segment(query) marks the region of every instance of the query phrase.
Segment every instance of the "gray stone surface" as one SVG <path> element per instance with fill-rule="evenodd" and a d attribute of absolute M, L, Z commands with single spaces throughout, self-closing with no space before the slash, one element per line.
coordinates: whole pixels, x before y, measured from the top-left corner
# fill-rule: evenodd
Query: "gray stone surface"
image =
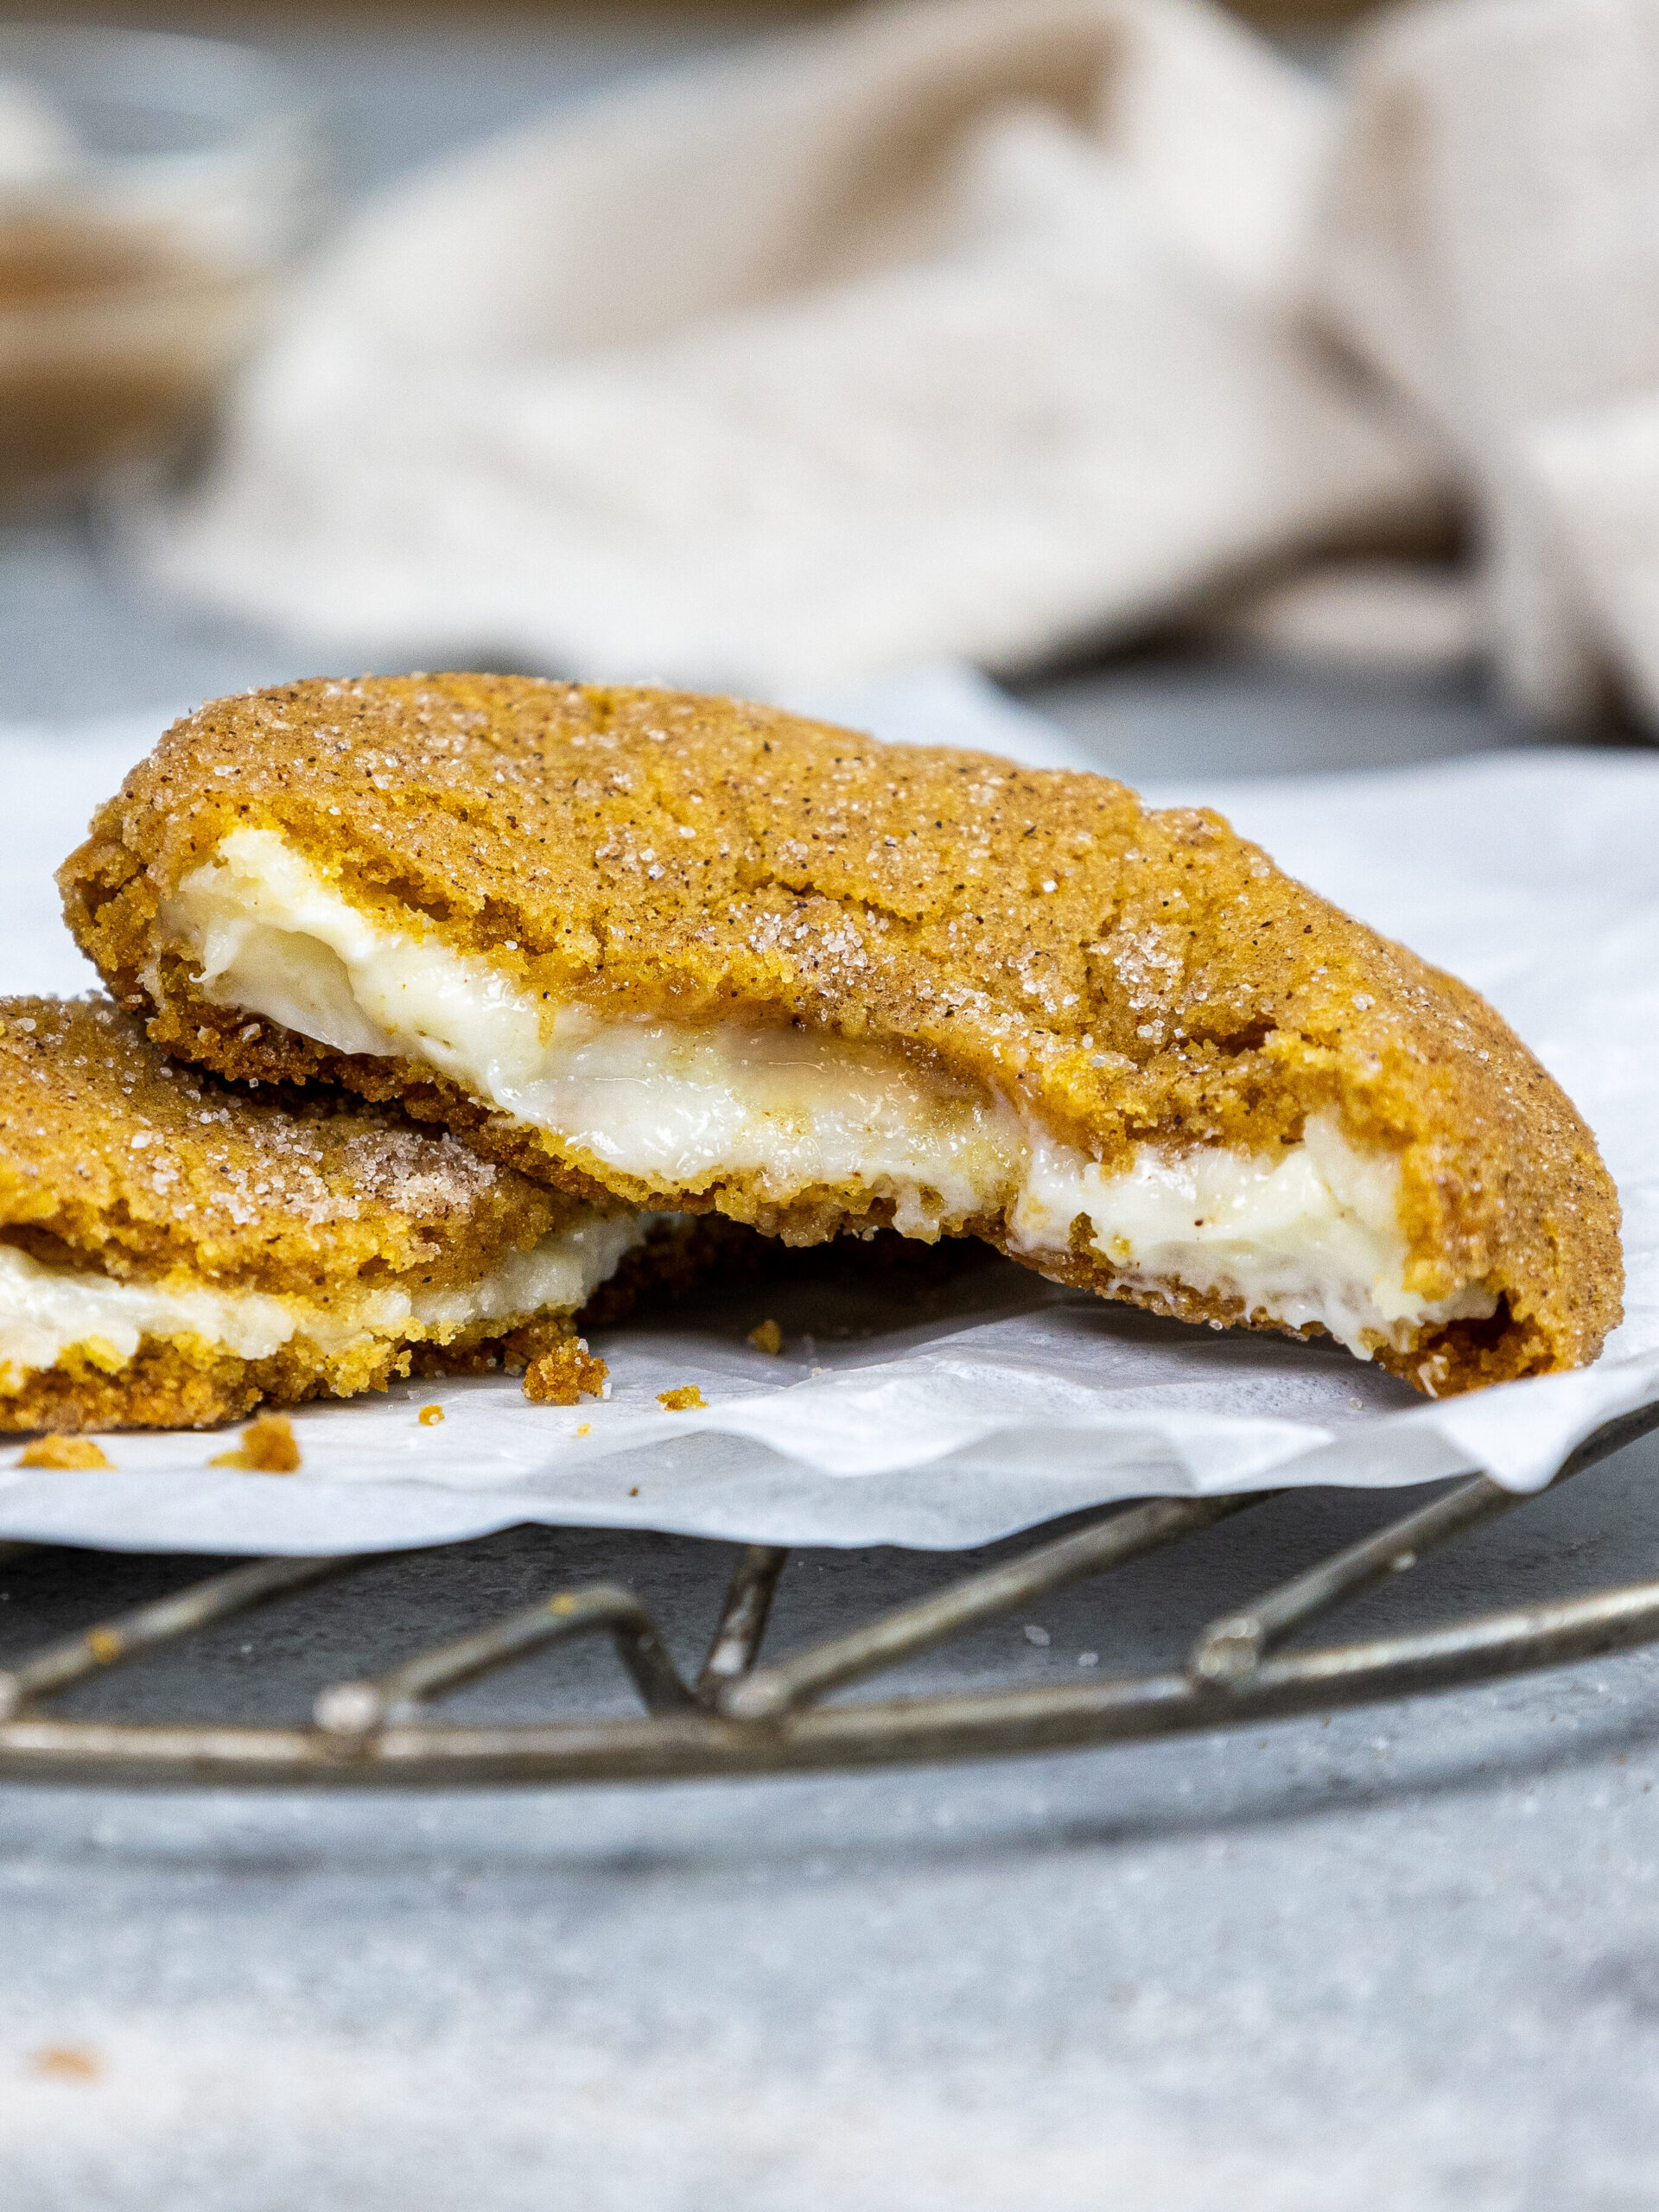
<path fill-rule="evenodd" d="M 735 1786 L 366 1799 L 0 1789 L 0 2195 L 7 2212 L 345 2212 L 640 2208 L 673 2212 L 1328 2212 L 1332 2206 L 1427 2212 L 1638 2212 L 1659 2195 L 1659 1657 L 1642 1653 L 1436 1700 L 1169 1744 L 986 1767 Z M 694 1664 L 729 1554 L 680 1539 L 538 1531 L 389 1564 L 80 1695 L 76 1710 L 297 1717 L 317 1687 L 522 1603 L 558 1580 L 613 1574 L 639 1588 Z M 1033 688 L 1031 694 L 1129 774 L 1366 765 L 1523 741 L 1471 685 L 1370 690 L 1246 666 L 1143 661 Z M 148 606 L 74 528 L 40 526 L 0 544 L 0 718 L 125 709 L 294 673 L 293 648 Z M 683 25 L 626 35 L 535 23 L 377 35 L 270 18 L 265 28 L 334 89 L 365 176 L 685 41 Z M 1105 1669 L 1166 1661 L 1196 1624 L 1394 1510 L 1387 1501 L 1325 1492 L 1287 1498 L 1102 1585 L 1014 1621 L 909 1671 L 910 1685 L 1076 1678 L 1085 1649 Z M 1659 1531 L 1659 1447 L 1642 1446 L 1356 1607 L 1353 1630 L 1651 1574 Z M 177 1582 L 202 1563 L 47 1553 L 0 1566 L 0 1659 Z M 772 1638 L 779 1649 L 944 1582 L 957 1560 L 892 1553 L 800 1555 L 787 1570 Z M 462 1695 L 458 1713 L 624 1710 L 607 1655 L 584 1648 Z"/>
<path fill-rule="evenodd" d="M 1002 1765 L 786 1783 L 369 1800 L 0 1789 L 0 2164 L 18 2208 L 575 2206 L 855 2212 L 1201 2208 L 1647 2206 L 1659 2146 L 1658 1659 L 1642 1653 L 1451 1697 L 1185 1741 Z M 524 1601 L 557 1581 L 618 1574 L 642 1591 L 692 1664 L 726 1565 L 721 1549 L 664 1538 L 542 1532 L 401 1563 L 205 1638 L 198 1649 L 81 1696 L 79 1709 L 296 1717 L 315 1688 Z M 1382 1500 L 1326 1493 L 1285 1499 L 1103 1585 L 1070 1592 L 907 1673 L 908 1686 L 1077 1678 L 1084 1649 L 1106 1667 L 1167 1661 L 1193 1624 L 1376 1522 Z M 1647 1572 L 1659 1533 L 1659 1453 L 1637 1449 L 1356 1608 L 1354 1632 Z M 0 1653 L 170 1586 L 187 1564 L 41 1554 L 0 1576 Z M 884 1554 L 800 1555 L 787 1570 L 774 1633 L 779 1649 L 941 1583 L 953 1560 Z M 545 1661 L 455 1701 L 475 1716 L 622 1708 L 613 1664 L 597 1649 Z M 41 2070 L 43 2052 L 86 2052 L 93 2078 Z"/>

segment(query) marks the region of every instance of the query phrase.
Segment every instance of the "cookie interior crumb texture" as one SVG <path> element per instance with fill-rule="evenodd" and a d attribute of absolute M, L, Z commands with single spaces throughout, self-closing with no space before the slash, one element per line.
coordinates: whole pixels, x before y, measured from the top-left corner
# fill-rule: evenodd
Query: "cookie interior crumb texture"
<path fill-rule="evenodd" d="M 1103 776 L 1025 770 L 989 756 L 897 747 L 759 706 L 658 690 L 451 676 L 300 683 L 218 702 L 175 725 L 60 873 L 71 926 L 112 987 L 169 1053 L 260 1083 L 334 1080 L 450 1127 L 481 1154 L 589 1198 L 724 1214 L 799 1243 L 890 1224 L 914 1238 L 975 1233 L 1050 1276 L 1190 1320 L 1325 1332 L 1436 1394 L 1590 1360 L 1621 1310 L 1617 1197 L 1581 1117 L 1502 1020 L 1472 990 L 1320 900 L 1207 810 L 1152 810 Z"/>
<path fill-rule="evenodd" d="M 378 1389 L 408 1368 L 416 1348 L 430 1362 L 468 1363 L 532 1330 L 537 1355 L 563 1336 L 594 1287 L 646 1240 L 650 1227 L 611 1200 L 608 1214 L 480 1155 L 453 1136 L 329 1088 L 238 1090 L 166 1057 L 131 1017 L 99 1000 L 0 1000 L 0 1428 L 63 1431 L 137 1426 L 205 1427 L 245 1414 L 257 1404 Z"/>

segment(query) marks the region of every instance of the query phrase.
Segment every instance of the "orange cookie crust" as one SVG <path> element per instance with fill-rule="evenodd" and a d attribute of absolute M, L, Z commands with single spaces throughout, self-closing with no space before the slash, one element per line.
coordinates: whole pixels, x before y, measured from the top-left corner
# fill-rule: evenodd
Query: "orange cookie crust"
<path fill-rule="evenodd" d="M 100 814 L 60 876 L 76 938 L 167 1050 L 238 1077 L 338 1081 L 457 1129 L 474 1148 L 575 1192 L 648 1205 L 719 1211 L 801 1242 L 895 1218 L 893 1193 L 852 1178 L 785 1193 L 747 1171 L 686 1179 L 623 1172 L 406 1052 L 342 1052 L 210 995 L 195 951 L 167 921 L 168 904 L 238 829 L 275 832 L 360 915 L 480 960 L 518 999 L 609 1021 L 671 1020 L 682 1033 L 738 1022 L 878 1052 L 996 1102 L 1111 1175 L 1160 1148 L 1277 1159 L 1325 1116 L 1358 1157 L 1396 1170 L 1405 1287 L 1418 1300 L 1450 1302 L 1476 1286 L 1491 1308 L 1370 1347 L 1382 1362 L 1438 1392 L 1586 1363 L 1620 1314 L 1617 1197 L 1582 1118 L 1503 1022 L 1471 989 L 1329 906 L 1205 809 L 1154 810 L 1103 776 L 1023 770 L 989 756 L 896 747 L 759 706 L 669 692 L 462 676 L 299 683 L 214 703 L 176 725 Z M 1141 1280 L 1078 1224 L 1033 1262 L 1063 1279 L 1192 1319 L 1290 1325 L 1212 1287 Z M 1005 1209 L 955 1211 L 923 1231 L 970 1230 L 1024 1256 Z"/>
<path fill-rule="evenodd" d="M 470 1147 L 411 1124 L 398 1112 L 330 1089 L 245 1090 L 216 1082 L 156 1049 L 137 1020 L 97 998 L 0 1000 L 0 1226 L 7 1240 L 53 1263 L 92 1263 L 109 1275 L 157 1278 L 181 1266 L 209 1283 L 308 1295 L 358 1281 L 366 1268 L 393 1278 L 415 1273 L 439 1286 L 472 1279 L 505 1248 L 526 1246 L 578 1217 L 568 1198 L 485 1161 Z"/>
<path fill-rule="evenodd" d="M 528 1327 L 543 1347 L 570 1332 L 574 1313 L 524 1311 L 479 1319 L 423 1300 L 461 1297 L 497 1268 L 593 1219 L 587 1207 L 388 1109 L 320 1086 L 303 1093 L 241 1090 L 169 1058 L 107 1000 L 0 1000 L 0 1430 L 214 1426 L 257 1405 L 379 1389 L 408 1370 L 416 1344 L 429 1361 L 471 1364 Z M 114 1287 L 200 1300 L 264 1300 L 276 1342 L 234 1349 L 207 1328 L 198 1303 L 175 1326 L 141 1313 L 126 1350 L 110 1335 L 105 1306 L 45 1360 L 28 1332 L 54 1321 L 56 1299 L 89 1287 L 93 1299 Z"/>

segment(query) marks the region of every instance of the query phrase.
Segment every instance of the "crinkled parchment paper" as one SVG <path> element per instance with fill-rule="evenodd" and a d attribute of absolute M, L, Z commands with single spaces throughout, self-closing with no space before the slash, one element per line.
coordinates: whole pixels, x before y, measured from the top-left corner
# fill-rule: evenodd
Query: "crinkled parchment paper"
<path fill-rule="evenodd" d="M 1180 1327 L 1057 1289 L 995 1257 L 930 1290 L 758 1286 L 661 1325 L 598 1336 L 614 1381 L 608 1402 L 568 1411 L 534 1407 L 505 1379 L 401 1386 L 382 1400 L 308 1408 L 296 1414 L 304 1470 L 283 1479 L 207 1467 L 223 1436 L 121 1434 L 106 1442 L 115 1473 L 0 1470 L 0 1535 L 130 1548 L 304 1553 L 441 1542 L 525 1520 L 647 1527 L 756 1541 L 966 1547 L 1091 1503 L 1150 1492 L 1194 1493 L 1294 1484 L 1400 1485 L 1475 1468 L 1519 1491 L 1541 1485 L 1586 1433 L 1659 1392 L 1659 1184 L 1651 1133 L 1659 1065 L 1659 757 L 1562 750 L 1520 752 L 1417 769 L 1159 789 L 1153 797 L 1217 804 L 1289 869 L 1364 918 L 1466 977 L 1502 1010 L 1586 1111 L 1618 1180 L 1625 1208 L 1628 1318 L 1595 1369 L 1433 1404 L 1337 1349 Z M 161 712 L 116 724 L 0 732 L 8 803 L 0 828 L 0 988 L 77 990 L 93 980 L 60 926 L 50 870 L 168 717 Z M 939 676 L 841 705 L 885 735 L 976 743 L 1049 765 L 1068 758 L 1067 741 L 959 676 Z M 669 1414 L 655 1394 L 695 1381 L 709 1410 Z M 779 1357 L 751 1349 L 746 1332 L 769 1314 L 785 1331 Z M 416 1409 L 436 1400 L 443 1423 L 422 1427 Z"/>

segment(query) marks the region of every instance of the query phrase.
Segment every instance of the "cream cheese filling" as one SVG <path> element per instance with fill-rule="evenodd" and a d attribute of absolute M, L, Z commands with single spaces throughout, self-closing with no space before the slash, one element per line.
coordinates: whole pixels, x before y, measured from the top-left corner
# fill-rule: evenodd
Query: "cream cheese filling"
<path fill-rule="evenodd" d="M 318 1300 L 297 1295 L 223 1289 L 178 1279 L 150 1283 L 44 1265 L 17 1248 L 0 1243 L 0 1384 L 16 1390 L 30 1374 L 50 1367 L 73 1348 L 111 1373 L 127 1364 L 143 1339 L 193 1339 L 251 1362 L 268 1358 L 295 1338 L 304 1338 L 328 1354 L 371 1340 L 448 1342 L 474 1324 L 575 1312 L 645 1234 L 652 1217 L 592 1217 L 506 1257 L 472 1283 L 435 1288 L 379 1286 Z"/>
<path fill-rule="evenodd" d="M 1065 1254 L 1079 1217 L 1090 1244 L 1137 1287 L 1185 1286 L 1298 1329 L 1316 1322 L 1363 1358 L 1382 1340 L 1408 1348 L 1424 1328 L 1495 1311 L 1491 1292 L 1475 1285 L 1437 1302 L 1406 1289 L 1397 1161 L 1350 1146 L 1333 1116 L 1311 1116 L 1302 1141 L 1268 1159 L 1220 1147 L 1141 1147 L 1128 1170 L 1110 1173 L 981 1085 L 915 1065 L 893 1050 L 791 1029 L 602 1018 L 577 1005 L 546 1008 L 486 957 L 456 951 L 417 913 L 398 928 L 356 907 L 279 833 L 242 827 L 163 904 L 162 929 L 192 953 L 208 1000 L 269 1019 L 343 1053 L 404 1057 L 447 1075 L 499 1112 L 552 1135 L 563 1150 L 664 1188 L 705 1189 L 722 1177 L 743 1176 L 779 1205 L 819 1186 L 856 1186 L 892 1200 L 896 1227 L 924 1237 L 985 1215 L 1006 1217 L 1011 1249 L 1037 1262 Z"/>

